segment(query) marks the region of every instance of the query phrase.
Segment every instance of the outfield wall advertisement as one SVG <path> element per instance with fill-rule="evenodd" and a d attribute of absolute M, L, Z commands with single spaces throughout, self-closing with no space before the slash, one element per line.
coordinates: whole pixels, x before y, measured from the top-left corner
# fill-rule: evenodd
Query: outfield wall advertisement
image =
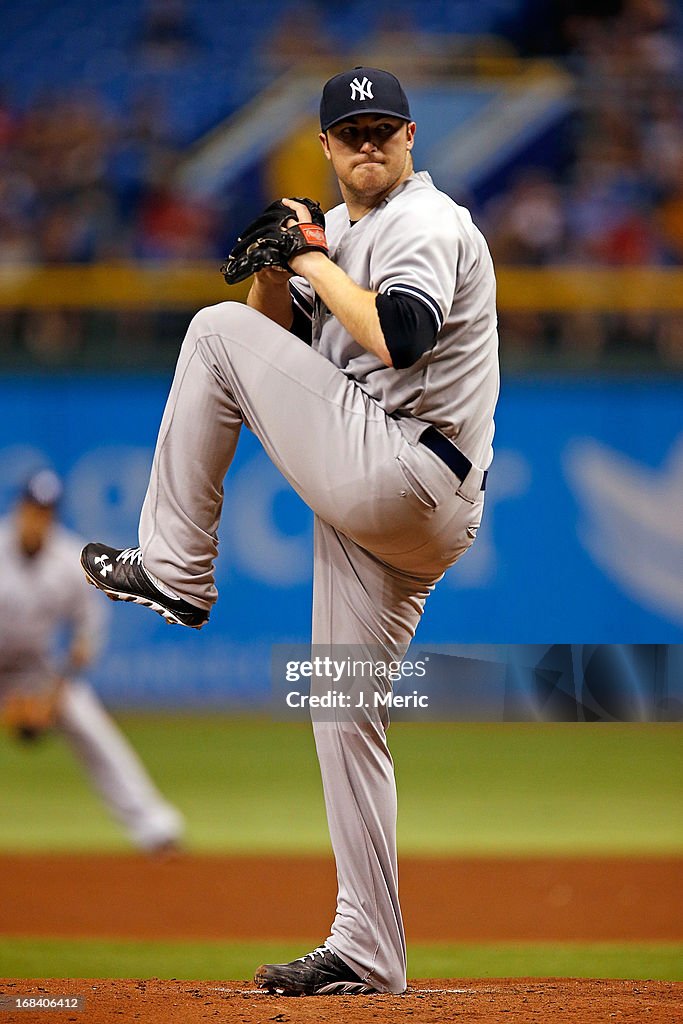
<path fill-rule="evenodd" d="M 430 599 L 416 641 L 424 645 L 680 644 L 683 633 L 683 387 L 674 381 L 536 379 L 504 381 L 497 419 L 496 454 L 489 478 L 484 521 L 474 548 L 446 576 Z M 264 455 L 257 441 L 245 429 L 226 485 L 217 574 L 220 600 L 202 634 L 166 626 L 160 619 L 137 608 L 111 605 L 109 642 L 92 678 L 106 699 L 115 705 L 248 706 L 268 693 L 272 644 L 302 643 L 308 638 L 311 600 L 311 515 Z M 83 377 L 0 380 L 3 428 L 0 437 L 0 512 L 6 512 L 29 471 L 48 463 L 64 476 L 66 491 L 63 513 L 66 524 L 84 538 L 124 547 L 136 542 L 138 513 L 144 495 L 157 430 L 169 382 L 165 377 Z"/>

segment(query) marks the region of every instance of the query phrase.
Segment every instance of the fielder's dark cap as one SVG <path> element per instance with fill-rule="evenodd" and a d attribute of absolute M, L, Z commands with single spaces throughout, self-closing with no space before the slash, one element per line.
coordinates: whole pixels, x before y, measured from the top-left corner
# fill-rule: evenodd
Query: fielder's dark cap
<path fill-rule="evenodd" d="M 320 119 L 321 129 L 324 133 L 333 125 L 352 116 L 367 113 L 386 114 L 410 121 L 411 117 L 407 98 L 397 78 L 389 72 L 376 68 L 360 66 L 335 76 L 326 83 L 323 89 L 320 106 Z"/>
<path fill-rule="evenodd" d="M 55 508 L 61 499 L 63 492 L 63 486 L 58 476 L 51 469 L 43 469 L 31 475 L 24 485 L 21 494 L 21 500 L 46 508 Z"/>

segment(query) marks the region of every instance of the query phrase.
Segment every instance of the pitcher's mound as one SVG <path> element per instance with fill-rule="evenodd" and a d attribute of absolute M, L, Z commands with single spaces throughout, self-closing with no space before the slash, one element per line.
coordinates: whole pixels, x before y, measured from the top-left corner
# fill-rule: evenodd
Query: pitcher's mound
<path fill-rule="evenodd" d="M 393 1024 L 410 1021 L 414 1024 L 441 1024 L 452 1021 L 473 1024 L 592 1024 L 668 1024 L 683 1019 L 683 983 L 578 979 L 447 979 L 411 981 L 408 991 L 400 996 L 314 997 L 290 998 L 267 995 L 255 989 L 252 982 L 140 980 L 11 979 L 0 983 L 3 999 L 2 1024 L 45 1024 L 46 1020 L 93 1024 L 109 1024 L 117 1020 L 150 1024 L 217 1022 L 221 1024 L 266 1024 L 271 1021 L 287 1024 L 317 1024 L 328 1021 L 338 1024 Z M 81 997 L 85 1009 L 49 1009 L 46 1001 L 60 997 Z M 7 1010 L 7 997 L 41 1000 L 43 1008 Z"/>

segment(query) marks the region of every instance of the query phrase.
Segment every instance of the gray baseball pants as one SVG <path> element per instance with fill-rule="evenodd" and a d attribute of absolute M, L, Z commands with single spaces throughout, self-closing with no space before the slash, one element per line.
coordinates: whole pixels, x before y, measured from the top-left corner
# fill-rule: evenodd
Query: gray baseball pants
<path fill-rule="evenodd" d="M 162 797 L 135 751 L 109 714 L 90 685 L 84 679 L 66 679 L 60 695 L 56 725 L 85 771 L 90 782 L 114 818 L 123 824 L 136 846 L 148 850 L 181 838 L 184 830 L 184 821 L 179 811 Z M 19 673 L 4 677 L 0 674 L 0 702 L 10 692 L 39 693 L 53 678 L 48 665 L 42 659 L 25 663 Z"/>
<path fill-rule="evenodd" d="M 76 756 L 81 762 L 93 786 L 100 795 L 112 814 L 124 825 L 134 843 L 142 849 L 150 850 L 181 838 L 184 830 L 184 822 L 180 813 L 161 796 L 138 756 L 89 685 L 81 680 L 68 681 L 63 691 L 59 710 L 58 725 Z"/>
<path fill-rule="evenodd" d="M 213 571 L 224 484 L 243 424 L 257 435 L 269 457 L 315 514 L 312 642 L 317 645 L 354 645 L 355 651 L 386 649 L 388 659 L 409 645 L 434 582 L 471 545 L 482 513 L 482 471 L 473 468 L 463 485 L 432 451 L 405 435 L 402 426 L 331 362 L 261 314 L 239 303 L 222 303 L 200 311 L 192 321 L 183 344 L 161 426 L 140 523 L 140 543 L 146 568 L 198 608 L 210 609 L 217 597 Z M 360 722 L 331 718 L 313 723 L 338 880 L 337 912 L 327 942 L 357 974 L 382 991 L 402 992 L 406 983 L 406 948 L 398 895 L 396 844 L 396 795 L 393 764 L 386 740 L 387 717 L 384 709 Z"/>

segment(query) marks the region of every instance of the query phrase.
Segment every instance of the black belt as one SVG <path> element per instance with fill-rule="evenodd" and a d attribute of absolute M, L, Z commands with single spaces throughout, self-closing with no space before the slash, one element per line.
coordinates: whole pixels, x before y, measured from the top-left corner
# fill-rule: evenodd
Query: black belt
<path fill-rule="evenodd" d="M 429 426 L 421 435 L 419 440 L 443 461 L 452 471 L 462 484 L 472 468 L 472 463 L 449 439 L 433 426 Z M 481 491 L 485 490 L 488 471 L 485 471 L 482 478 Z"/>

